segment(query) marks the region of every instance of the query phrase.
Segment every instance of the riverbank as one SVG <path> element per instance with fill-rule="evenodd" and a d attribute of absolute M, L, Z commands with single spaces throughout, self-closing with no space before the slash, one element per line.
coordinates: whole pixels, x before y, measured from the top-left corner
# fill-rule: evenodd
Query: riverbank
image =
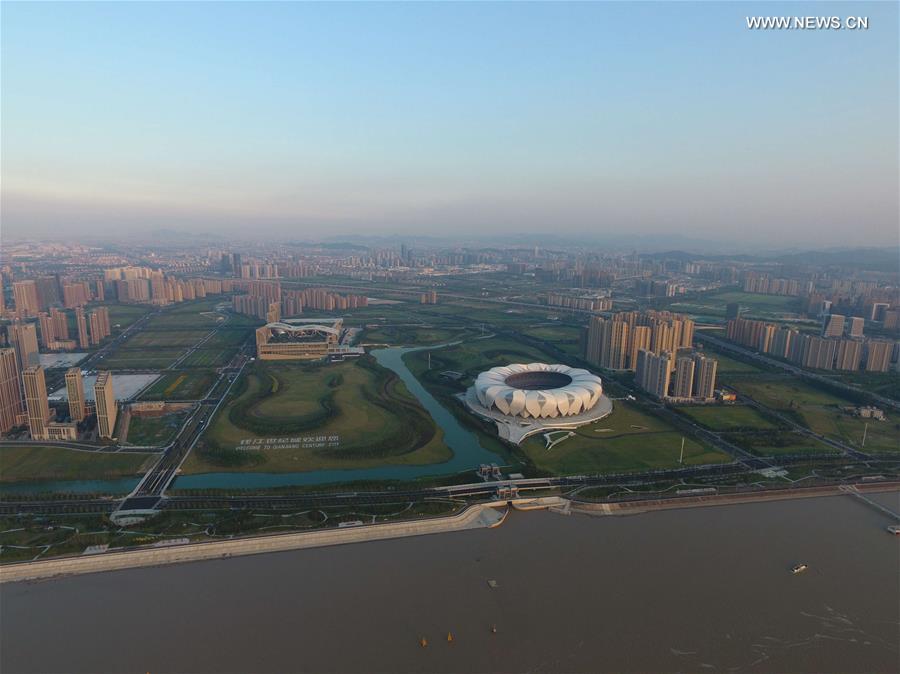
<path fill-rule="evenodd" d="M 214 542 L 190 543 L 159 548 L 118 551 L 88 556 L 71 557 L 10 564 L 0 567 L 0 583 L 47 579 L 55 577 L 241 556 L 452 532 L 480 528 L 492 528 L 504 523 L 508 504 L 521 511 L 547 510 L 564 515 L 578 513 L 596 516 L 625 516 L 657 511 L 851 495 L 846 486 L 835 485 L 743 494 L 704 495 L 610 503 L 596 503 L 567 499 L 559 496 L 527 498 L 470 505 L 460 513 L 443 517 L 264 536 L 254 536 Z M 851 488 L 861 493 L 900 492 L 900 482 L 887 483 L 859 483 Z"/>
<path fill-rule="evenodd" d="M 503 503 L 472 505 L 456 515 L 419 520 L 356 526 L 200 543 L 191 543 L 151 549 L 132 550 L 11 564 L 0 567 L 0 583 L 42 580 L 57 577 L 224 558 L 301 549 L 331 546 L 499 526 L 505 518 L 505 510 L 497 510 Z"/>

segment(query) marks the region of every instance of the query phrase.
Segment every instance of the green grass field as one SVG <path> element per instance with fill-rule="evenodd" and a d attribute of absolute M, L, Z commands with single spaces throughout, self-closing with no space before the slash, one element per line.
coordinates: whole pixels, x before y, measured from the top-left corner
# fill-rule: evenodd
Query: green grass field
<path fill-rule="evenodd" d="M 379 343 L 408 346 L 432 345 L 459 339 L 464 331 L 427 326 L 397 325 L 385 325 L 380 327 L 366 329 L 362 335 L 359 341 L 367 343 Z"/>
<path fill-rule="evenodd" d="M 198 371 L 182 372 L 178 371 L 165 374 L 161 377 L 141 395 L 141 400 L 196 400 L 205 395 L 212 385 L 216 378 L 215 372 L 207 370 L 196 370 Z"/>
<path fill-rule="evenodd" d="M 759 456 L 778 456 L 804 454 L 838 454 L 837 450 L 826 444 L 815 439 L 790 430 L 763 430 L 758 432 L 739 432 L 723 433 L 723 438 L 748 451 Z"/>
<path fill-rule="evenodd" d="M 727 431 L 744 428 L 753 429 L 775 429 L 776 425 L 767 419 L 752 407 L 740 405 L 729 405 L 725 406 L 686 406 L 679 408 L 679 412 L 713 431 Z"/>
<path fill-rule="evenodd" d="M 114 326 L 119 325 L 123 329 L 127 328 L 141 317 L 153 309 L 153 307 L 146 305 L 134 305 L 111 303 L 99 303 L 95 305 L 92 304 L 87 307 L 87 311 L 96 306 L 106 306 L 108 309 L 111 327 L 116 331 Z M 77 337 L 77 328 L 75 333 Z"/>
<path fill-rule="evenodd" d="M 186 474 L 226 470 L 273 472 L 294 472 L 322 469 L 358 468 L 385 465 L 416 465 L 440 462 L 450 458 L 450 450 L 444 445 L 442 433 L 397 377 L 368 359 L 333 364 L 257 363 L 247 371 L 237 393 L 223 408 L 212 423 L 199 451 L 193 452 L 183 467 Z M 252 451 L 253 462 L 241 461 L 241 441 L 262 441 L 261 449 Z M 325 438 L 323 447 L 320 442 L 314 438 Z"/>
<path fill-rule="evenodd" d="M 4 483 L 43 480 L 74 480 L 109 479 L 140 474 L 147 469 L 159 457 L 151 454 L 87 452 L 48 446 L 0 447 L 0 482 Z"/>
<path fill-rule="evenodd" d="M 133 349 L 142 348 L 189 347 L 197 343 L 209 334 L 210 330 L 143 330 L 137 334 L 129 337 L 123 348 Z"/>
<path fill-rule="evenodd" d="M 180 363 L 178 367 L 191 368 L 214 368 L 221 367 L 227 364 L 238 350 L 234 347 L 226 347 L 228 348 L 198 349 L 193 352 Z"/>
<path fill-rule="evenodd" d="M 168 348 L 148 350 L 140 349 L 119 349 L 102 360 L 101 369 L 117 370 L 134 369 L 146 369 L 155 370 L 167 368 L 173 363 L 184 353 L 185 349 L 175 348 Z"/>
<path fill-rule="evenodd" d="M 132 445 L 151 447 L 167 445 L 173 439 L 184 422 L 189 411 L 185 411 L 158 416 L 131 416 L 130 420 L 126 442 Z"/>
<path fill-rule="evenodd" d="M 677 467 L 681 449 L 682 434 L 658 418 L 645 413 L 629 403 L 616 400 L 612 414 L 596 423 L 575 429 L 576 435 L 560 442 L 548 450 L 543 435 L 531 436 L 520 447 L 538 469 L 557 475 L 568 475 L 625 472 Z M 687 438 L 684 447 L 684 465 L 696 465 L 727 462 L 730 456 Z"/>
<path fill-rule="evenodd" d="M 557 324 L 532 326 L 519 331 L 523 334 L 549 343 L 565 352 L 574 355 L 581 355 L 583 351 L 582 339 L 583 329 L 576 326 Z"/>
<path fill-rule="evenodd" d="M 865 450 L 871 452 L 900 452 L 900 414 L 887 412 L 888 421 L 882 422 L 869 420 L 866 432 L 866 420 L 860 419 L 842 409 L 855 404 L 851 401 L 823 391 L 789 377 L 771 377 L 764 379 L 745 380 L 733 382 L 731 386 L 766 406 L 786 413 L 812 430 L 822 435 L 839 440 L 855 448 L 862 448 L 864 430 L 866 434 Z"/>

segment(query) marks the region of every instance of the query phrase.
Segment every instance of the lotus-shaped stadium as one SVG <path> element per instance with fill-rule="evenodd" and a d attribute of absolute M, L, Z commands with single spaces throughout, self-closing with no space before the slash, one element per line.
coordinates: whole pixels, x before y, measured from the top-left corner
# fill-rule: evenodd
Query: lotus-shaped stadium
<path fill-rule="evenodd" d="M 495 367 L 479 374 L 474 384 L 475 393 L 480 403 L 487 409 L 495 409 L 505 415 L 527 418 L 544 419 L 579 415 L 592 409 L 600 399 L 603 391 L 601 379 L 588 371 L 559 364 L 530 363 Z"/>

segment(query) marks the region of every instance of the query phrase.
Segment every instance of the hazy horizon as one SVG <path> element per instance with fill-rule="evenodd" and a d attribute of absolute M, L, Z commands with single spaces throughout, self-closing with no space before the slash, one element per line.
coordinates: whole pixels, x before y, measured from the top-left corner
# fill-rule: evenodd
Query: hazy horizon
<path fill-rule="evenodd" d="M 320 239 L 329 236 L 559 236 L 571 239 L 658 235 L 771 248 L 897 245 L 898 233 L 898 6 L 894 3 L 550 3 L 402 4 L 180 3 L 6 3 L 2 7 L 2 224 L 4 238 L 72 239 L 82 232 L 115 237 L 158 228 L 241 237 Z M 744 22 L 747 15 L 808 15 L 869 16 L 868 31 L 750 31 Z"/>

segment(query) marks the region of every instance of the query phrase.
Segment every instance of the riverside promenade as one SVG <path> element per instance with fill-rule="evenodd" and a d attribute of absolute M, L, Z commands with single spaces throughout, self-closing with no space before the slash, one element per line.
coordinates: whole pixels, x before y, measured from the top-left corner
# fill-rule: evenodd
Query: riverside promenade
<path fill-rule="evenodd" d="M 366 525 L 302 532 L 179 545 L 160 548 L 117 551 L 98 554 L 11 564 L 0 567 L 0 583 L 43 580 L 56 577 L 241 556 L 425 535 L 499 526 L 506 517 L 506 502 L 471 505 L 455 515 L 417 520 Z"/>

